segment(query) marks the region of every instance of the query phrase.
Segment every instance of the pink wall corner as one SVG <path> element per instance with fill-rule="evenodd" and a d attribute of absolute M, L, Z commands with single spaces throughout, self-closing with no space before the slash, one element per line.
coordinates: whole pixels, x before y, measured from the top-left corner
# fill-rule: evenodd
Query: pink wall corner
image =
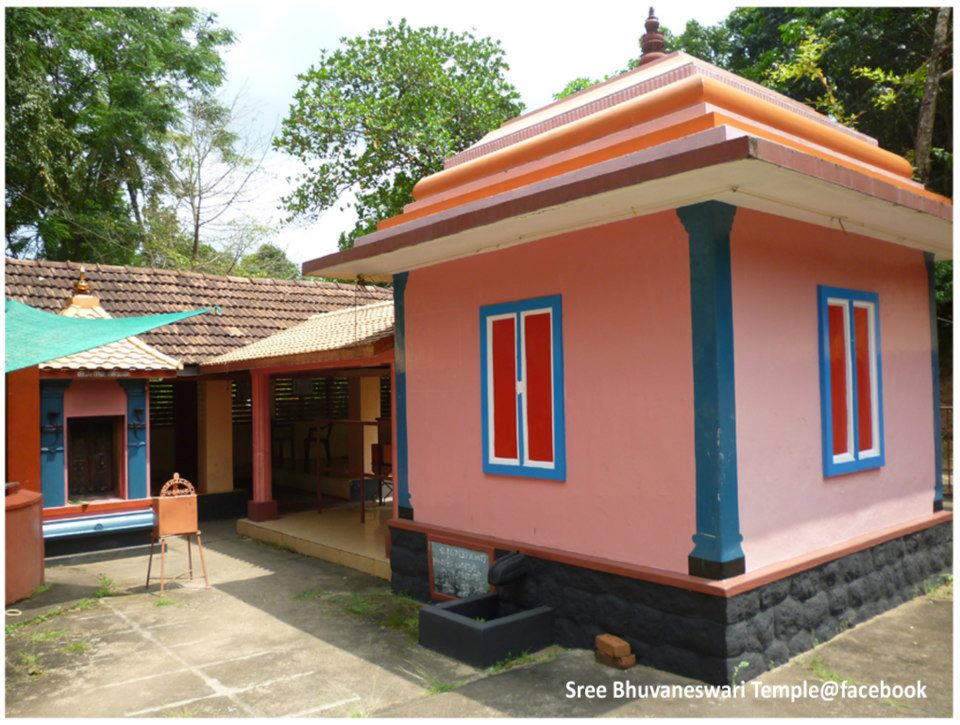
<path fill-rule="evenodd" d="M 119 487 L 122 499 L 127 497 L 128 463 L 126 452 L 127 399 L 125 391 L 115 379 L 84 379 L 74 379 L 64 394 L 64 479 L 65 483 L 64 500 L 69 498 L 69 481 L 68 422 L 70 418 L 105 416 L 123 416 L 123 427 L 120 476 Z"/>
<path fill-rule="evenodd" d="M 934 475 L 930 343 L 926 273 L 922 252 L 875 240 L 739 208 L 731 236 L 740 520 L 747 571 L 932 512 Z M 825 478 L 822 467 L 818 355 L 817 288 L 821 284 L 879 293 L 886 465 L 881 469 Z"/>
<path fill-rule="evenodd" d="M 410 272 L 406 295 L 408 433 L 410 491 L 417 520 L 460 530 L 685 573 L 695 527 L 692 370 L 688 241 L 679 219 L 672 211 L 584 230 Z M 562 297 L 567 455 L 567 481 L 560 482 L 513 478 L 482 473 L 480 388 L 479 309 L 482 305 L 561 293 Z"/>

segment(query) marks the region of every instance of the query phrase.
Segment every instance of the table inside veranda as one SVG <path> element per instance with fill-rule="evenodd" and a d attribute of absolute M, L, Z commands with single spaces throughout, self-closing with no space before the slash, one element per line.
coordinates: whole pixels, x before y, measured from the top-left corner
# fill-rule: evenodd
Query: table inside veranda
<path fill-rule="evenodd" d="M 372 472 L 368 473 L 364 471 L 364 455 L 357 456 L 358 462 L 351 467 L 349 456 L 346 468 L 328 465 L 332 462 L 327 460 L 328 466 L 321 465 L 318 449 L 317 466 L 317 513 L 323 513 L 322 480 L 324 475 L 342 477 L 359 480 L 360 489 L 360 522 L 365 523 L 366 483 L 367 479 L 377 480 L 382 503 L 382 488 L 385 482 L 392 482 L 392 474 L 386 475 L 381 472 Z M 377 427 L 380 432 L 384 427 L 383 421 L 373 420 L 335 418 L 318 418 L 313 421 L 318 431 L 325 426 L 331 426 L 342 425 L 359 428 L 361 432 L 361 441 L 364 427 L 369 426 Z"/>

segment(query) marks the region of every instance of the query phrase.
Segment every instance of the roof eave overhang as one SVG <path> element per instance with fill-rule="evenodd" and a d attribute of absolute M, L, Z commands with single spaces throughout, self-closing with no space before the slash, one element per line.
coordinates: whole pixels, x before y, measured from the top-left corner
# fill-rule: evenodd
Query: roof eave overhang
<path fill-rule="evenodd" d="M 388 281 L 393 274 L 517 245 L 567 232 L 709 200 L 714 200 L 862 235 L 934 253 L 938 260 L 952 257 L 952 205 L 866 174 L 724 126 L 717 128 L 389 228 L 367 235 L 354 248 L 303 263 L 303 274 Z"/>
<path fill-rule="evenodd" d="M 220 362 L 212 361 L 200 365 L 200 374 L 208 375 L 237 372 L 248 370 L 288 370 L 314 367 L 318 369 L 343 366 L 348 363 L 354 367 L 368 365 L 372 366 L 392 363 L 393 353 L 392 336 L 387 342 L 383 340 L 357 346 L 338 349 L 230 360 Z"/>

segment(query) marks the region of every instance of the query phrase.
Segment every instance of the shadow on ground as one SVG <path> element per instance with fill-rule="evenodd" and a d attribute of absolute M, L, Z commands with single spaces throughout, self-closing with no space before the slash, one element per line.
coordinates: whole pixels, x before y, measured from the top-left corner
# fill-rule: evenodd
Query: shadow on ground
<path fill-rule="evenodd" d="M 864 683 L 926 681 L 928 696 L 924 701 L 865 700 L 825 702 L 809 700 L 682 698 L 659 700 L 569 697 L 567 684 L 612 686 L 618 679 L 646 685 L 696 685 L 692 680 L 642 667 L 622 673 L 594 663 L 591 652 L 556 649 L 482 672 L 417 646 L 410 620 L 417 606 L 393 596 L 386 582 L 356 571 L 237 536 L 230 521 L 205 525 L 204 539 L 212 589 L 203 589 L 202 580 L 173 584 L 162 599 L 155 584 L 144 592 L 147 550 L 61 559 L 48 566 L 49 590 L 17 605 L 22 616 L 7 619 L 7 716 L 332 716 L 365 715 L 408 717 L 447 716 L 808 716 L 950 716 L 952 704 L 951 599 L 925 596 L 859 626 L 759 679 L 772 684 L 845 680 Z M 176 572 L 186 568 L 185 550 L 173 547 L 168 568 Z M 113 596 L 90 600 L 105 578 L 111 582 Z M 24 626 L 15 623 L 52 613 L 48 619 Z"/>

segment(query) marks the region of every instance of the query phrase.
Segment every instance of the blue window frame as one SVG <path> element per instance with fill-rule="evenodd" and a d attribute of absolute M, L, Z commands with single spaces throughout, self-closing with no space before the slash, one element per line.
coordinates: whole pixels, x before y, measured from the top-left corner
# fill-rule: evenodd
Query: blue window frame
<path fill-rule="evenodd" d="M 823 286 L 818 286 L 819 349 L 823 470 L 826 477 L 881 467 L 885 464 L 879 317 L 879 299 L 876 293 Z"/>
<path fill-rule="evenodd" d="M 480 307 L 481 394 L 483 467 L 484 473 L 563 481 L 566 476 L 563 381 L 562 310 L 560 295 L 556 295 Z"/>

